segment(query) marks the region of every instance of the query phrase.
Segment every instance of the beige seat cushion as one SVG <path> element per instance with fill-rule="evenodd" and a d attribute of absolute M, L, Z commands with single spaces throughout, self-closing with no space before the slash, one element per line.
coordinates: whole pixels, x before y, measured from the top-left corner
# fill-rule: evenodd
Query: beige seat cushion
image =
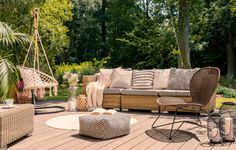
<path fill-rule="evenodd" d="M 156 89 L 164 89 L 168 88 L 168 85 L 170 73 L 171 69 L 156 69 L 155 72 L 154 77 L 154 81 L 153 88 Z"/>
<path fill-rule="evenodd" d="M 104 88 L 103 93 L 106 94 L 121 94 L 121 88 Z"/>
<path fill-rule="evenodd" d="M 179 97 L 187 97 L 191 96 L 190 91 L 188 90 L 157 90 L 155 91 L 159 94 L 158 95 L 162 97 L 171 96 L 176 97 L 174 96 Z"/>
<path fill-rule="evenodd" d="M 114 69 L 112 75 L 111 82 L 111 86 L 109 87 L 114 88 L 129 88 L 131 87 L 132 71 L 128 71 L 123 69 L 117 68 L 118 69 Z"/>
<path fill-rule="evenodd" d="M 143 89 L 121 89 L 121 94 L 124 95 L 136 95 L 151 96 L 157 96 L 158 92 L 157 94 L 156 90 L 151 90 L 147 89 L 141 90 Z"/>
<path fill-rule="evenodd" d="M 102 84 L 106 86 L 104 87 L 110 87 L 111 83 L 111 80 L 113 69 L 100 69 L 100 73 L 99 80 L 98 81 Z"/>
<path fill-rule="evenodd" d="M 189 90 L 190 86 L 190 82 L 193 75 L 198 69 L 199 71 L 199 68 L 193 69 L 178 69 L 172 68 L 170 74 L 169 82 L 168 87 L 168 89 L 175 90 Z"/>
<path fill-rule="evenodd" d="M 153 84 L 154 70 L 135 70 L 133 71 L 132 80 L 132 88 L 135 89 L 151 89 L 153 88 Z"/>
<path fill-rule="evenodd" d="M 100 139 L 108 139 L 117 137 L 129 134 L 130 132 L 130 116 L 128 116 L 128 115 L 116 112 L 112 115 L 87 115 L 79 117 L 80 129 L 79 134 L 88 136 Z"/>

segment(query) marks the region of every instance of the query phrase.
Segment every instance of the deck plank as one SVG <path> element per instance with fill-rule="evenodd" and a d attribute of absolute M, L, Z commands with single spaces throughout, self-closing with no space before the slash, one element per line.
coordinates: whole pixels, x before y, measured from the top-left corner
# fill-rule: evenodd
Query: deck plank
<path fill-rule="evenodd" d="M 193 133 L 199 138 L 201 142 L 200 142 L 193 138 L 189 137 L 189 139 L 185 141 L 181 142 L 172 142 L 164 140 L 165 136 L 155 133 L 157 132 L 150 133 L 155 139 L 146 134 L 145 132 L 151 129 L 152 123 L 156 117 L 157 114 L 149 112 L 139 112 L 129 111 L 127 112 L 123 112 L 138 120 L 138 122 L 132 125 L 130 134 L 125 136 L 108 140 L 99 140 L 79 135 L 77 131 L 56 129 L 46 126 L 45 123 L 49 119 L 60 116 L 82 113 L 90 113 L 88 112 L 64 112 L 53 114 L 42 115 L 38 115 L 34 116 L 34 131 L 30 137 L 24 138 L 13 143 L 9 145 L 8 150 L 19 150 L 23 149 L 28 150 L 69 150 L 76 150 L 80 149 L 87 150 L 92 150 L 96 149 L 107 150 L 114 149 L 119 150 L 124 149 L 141 150 L 145 149 L 150 150 L 158 149 L 169 150 L 177 150 L 175 149 L 184 150 L 186 149 L 191 150 L 209 150 L 207 149 L 219 150 L 217 149 L 225 150 L 227 149 L 232 150 L 236 149 L 236 143 L 230 143 L 224 146 L 204 144 L 210 142 L 206 135 L 206 131 L 203 129 L 195 128 L 194 127 L 185 123 L 181 129 L 188 130 Z M 172 115 L 167 114 L 167 116 L 160 118 L 160 122 L 164 122 L 171 121 Z M 163 128 L 169 128 L 168 126 Z M 67 103 L 62 103 L 65 105 Z M 206 123 L 206 121 L 203 122 Z"/>

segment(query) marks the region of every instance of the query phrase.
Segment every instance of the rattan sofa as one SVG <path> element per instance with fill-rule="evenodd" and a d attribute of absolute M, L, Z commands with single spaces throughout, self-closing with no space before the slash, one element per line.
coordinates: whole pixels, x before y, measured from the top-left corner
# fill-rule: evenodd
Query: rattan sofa
<path fill-rule="evenodd" d="M 147 89 L 149 90 L 141 89 L 134 89 L 112 88 L 105 88 L 103 92 L 103 102 L 102 106 L 105 108 L 118 108 L 122 110 L 132 109 L 145 110 L 158 111 L 158 105 L 156 101 L 158 97 L 165 96 L 177 97 L 183 99 L 187 102 L 191 102 L 191 98 L 190 91 L 188 90 L 182 90 L 160 89 L 161 90 L 153 89 Z M 86 94 L 85 91 L 86 86 L 91 82 L 93 82 L 97 81 L 97 74 L 93 75 L 87 75 L 83 76 L 82 85 L 83 89 L 83 93 Z M 212 95 L 210 102 L 203 109 L 206 111 L 214 110 L 215 106 L 216 92 Z M 170 106 L 166 108 L 166 111 L 174 111 L 175 109 L 176 108 Z M 171 79 L 174 79 L 173 75 L 170 75 Z M 176 79 L 180 82 L 181 82 L 181 79 Z"/>

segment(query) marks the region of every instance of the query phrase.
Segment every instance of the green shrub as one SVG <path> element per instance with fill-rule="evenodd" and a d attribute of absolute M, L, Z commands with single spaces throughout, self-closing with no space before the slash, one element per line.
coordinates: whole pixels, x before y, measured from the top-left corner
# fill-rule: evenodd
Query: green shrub
<path fill-rule="evenodd" d="M 236 98 L 236 90 L 231 88 L 228 88 L 223 86 L 219 86 L 217 89 L 217 93 L 219 94 L 223 94 L 224 97 L 229 98 Z"/>
<path fill-rule="evenodd" d="M 93 61 L 86 61 L 79 64 L 80 65 L 73 63 L 75 64 L 67 64 L 63 63 L 57 66 L 56 67 L 56 71 L 55 75 L 57 79 L 57 80 L 62 87 L 67 85 L 67 82 L 63 80 L 63 76 L 65 72 L 77 73 L 80 74 L 80 78 L 79 81 L 81 82 L 83 74 L 84 75 L 90 75 L 94 74 L 99 71 L 100 68 L 104 68 L 107 63 L 108 60 L 110 60 L 110 57 L 107 57 L 103 59 L 99 61 L 100 60 L 93 59 Z"/>
<path fill-rule="evenodd" d="M 232 88 L 236 89 L 236 79 L 235 78 L 233 79 L 229 79 L 225 76 L 221 76 L 220 81 L 220 85 L 226 87 Z"/>

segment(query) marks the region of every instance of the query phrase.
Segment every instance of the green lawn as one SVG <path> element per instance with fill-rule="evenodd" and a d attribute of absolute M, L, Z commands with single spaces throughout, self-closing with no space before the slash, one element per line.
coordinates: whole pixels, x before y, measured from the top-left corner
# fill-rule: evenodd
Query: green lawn
<path fill-rule="evenodd" d="M 58 95 L 56 96 L 49 97 L 48 94 L 48 90 L 45 97 L 46 100 L 67 100 L 69 96 L 69 92 L 68 88 L 59 88 L 58 91 Z M 80 86 L 78 90 L 78 96 L 80 92 L 81 93 L 82 93 L 82 89 Z"/>

